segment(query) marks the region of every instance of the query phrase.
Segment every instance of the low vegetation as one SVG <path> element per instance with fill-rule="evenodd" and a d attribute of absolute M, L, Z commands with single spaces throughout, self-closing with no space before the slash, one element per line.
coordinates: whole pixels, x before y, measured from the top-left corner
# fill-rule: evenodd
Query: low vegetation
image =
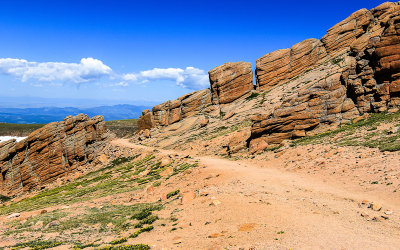
<path fill-rule="evenodd" d="M 146 155 L 117 158 L 102 168 L 87 174 L 70 183 L 66 183 L 61 186 L 43 191 L 31 197 L 18 201 L 5 201 L 5 205 L 0 207 L 0 215 L 18 212 L 24 212 L 57 207 L 28 218 L 22 221 L 18 220 L 12 220 L 7 223 L 8 229 L 3 235 L 25 242 L 14 246 L 15 249 L 28 247 L 32 249 L 43 249 L 61 245 L 72 245 L 74 249 L 79 249 L 99 247 L 105 244 L 110 246 L 95 249 L 149 249 L 148 245 L 120 245 L 127 242 L 129 238 L 137 238 L 142 234 L 153 230 L 160 218 L 156 213 L 163 208 L 163 202 L 145 203 L 115 204 L 108 198 L 116 195 L 142 189 L 149 185 L 154 186 L 156 182 L 160 184 L 164 181 L 197 165 L 187 163 L 178 159 L 165 166 L 161 167 L 161 160 L 150 154 Z M 169 175 L 163 177 L 159 174 L 168 168 L 173 168 Z M 114 240 L 107 242 L 102 242 L 103 236 L 114 236 Z M 180 191 L 176 190 L 167 195 L 169 198 L 178 195 Z M 120 233 L 132 231 L 128 236 L 120 237 Z M 43 237 L 46 235 L 57 235 L 57 237 Z M 88 238 L 92 242 L 87 242 Z"/>
<path fill-rule="evenodd" d="M 0 123 L 0 136 L 18 136 L 23 137 L 27 136 L 34 131 L 44 126 L 46 124 L 22 124 L 4 123 Z M 118 137 L 124 137 L 132 135 L 137 131 L 137 119 L 126 119 L 124 120 L 105 121 L 106 127 L 113 133 Z"/>
<path fill-rule="evenodd" d="M 252 121 L 250 119 L 246 119 L 242 121 L 242 122 L 235 125 L 229 126 L 231 127 L 222 126 L 216 129 L 210 133 L 212 135 L 204 138 L 202 139 L 206 141 L 207 141 L 236 131 L 246 127 L 250 127 L 252 125 Z"/>
<path fill-rule="evenodd" d="M 34 131 L 44 126 L 44 124 L 20 124 L 4 123 L 0 123 L 0 136 L 18 136 L 22 137 L 27 136 Z"/>
<path fill-rule="evenodd" d="M 137 119 L 126 119 L 124 120 L 123 120 L 106 121 L 106 125 L 107 129 L 108 129 L 118 137 L 122 138 L 124 137 L 133 135 L 137 130 Z"/>
<path fill-rule="evenodd" d="M 356 122 L 355 123 L 345 124 L 334 130 L 299 139 L 293 142 L 294 145 L 327 143 L 328 142 L 343 146 L 363 146 L 373 148 L 378 148 L 382 151 L 400 151 L 400 111 L 392 114 L 384 113 L 371 114 L 371 116 L 367 119 Z"/>

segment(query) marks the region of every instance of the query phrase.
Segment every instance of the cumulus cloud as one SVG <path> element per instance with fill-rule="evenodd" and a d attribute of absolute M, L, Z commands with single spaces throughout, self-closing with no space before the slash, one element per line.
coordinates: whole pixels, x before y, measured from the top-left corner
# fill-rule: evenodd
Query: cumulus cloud
<path fill-rule="evenodd" d="M 43 86 L 42 83 L 47 82 L 52 86 L 60 86 L 66 82 L 75 83 L 77 84 L 99 80 L 105 76 L 113 83 L 104 86 L 117 87 L 127 87 L 130 83 L 139 84 L 145 84 L 152 81 L 161 80 L 167 80 L 175 82 L 180 87 L 191 89 L 199 89 L 208 87 L 209 83 L 208 74 L 203 70 L 194 67 L 178 68 L 155 68 L 136 73 L 118 74 L 114 73 L 112 69 L 100 60 L 92 58 L 82 58 L 79 63 L 51 62 L 32 62 L 24 59 L 4 58 L 0 58 L 0 74 L 6 75 L 10 75 L 19 79 L 23 82 L 29 81 L 36 86 Z"/>
<path fill-rule="evenodd" d="M 131 73 L 123 75 L 122 77 L 124 81 L 131 82 L 138 84 L 142 84 L 148 82 L 152 80 L 169 80 L 174 81 L 177 85 L 185 88 L 194 89 L 198 89 L 208 87 L 209 83 L 208 75 L 202 70 L 197 68 L 191 67 L 186 67 L 186 69 L 176 68 L 155 68 L 150 70 L 142 71 L 138 73 Z"/>
<path fill-rule="evenodd" d="M 82 58 L 80 63 L 46 62 L 41 63 L 37 62 L 32 62 L 22 59 L 0 58 L 0 74 L 12 75 L 12 76 L 20 78 L 24 82 L 32 79 L 35 80 L 51 82 L 56 81 L 66 82 L 81 83 L 96 80 L 106 75 L 111 74 L 112 70 L 101 61 L 93 58 Z"/>

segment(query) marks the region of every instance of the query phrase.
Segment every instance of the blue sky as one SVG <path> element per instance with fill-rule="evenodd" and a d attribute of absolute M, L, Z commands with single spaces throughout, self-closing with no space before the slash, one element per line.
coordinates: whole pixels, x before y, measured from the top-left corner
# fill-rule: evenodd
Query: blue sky
<path fill-rule="evenodd" d="M 157 103 L 170 99 L 174 99 L 185 93 L 207 87 L 207 71 L 228 61 L 248 61 L 254 65 L 256 59 L 277 49 L 290 47 L 296 43 L 308 38 L 321 38 L 329 28 L 359 9 L 364 8 L 370 9 L 385 1 L 345 1 L 210 1 L 206 0 L 198 1 L 103 1 L 45 0 L 27 1 L 3 1 L 0 10 L 0 97 L 34 97 L 72 99 L 96 99 L 96 103 L 101 99 L 106 105 L 110 100 L 114 103 L 147 102 Z"/>

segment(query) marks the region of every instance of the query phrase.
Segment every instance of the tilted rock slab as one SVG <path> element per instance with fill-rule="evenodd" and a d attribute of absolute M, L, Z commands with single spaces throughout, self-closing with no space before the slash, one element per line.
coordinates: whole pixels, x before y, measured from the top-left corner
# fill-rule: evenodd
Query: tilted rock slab
<path fill-rule="evenodd" d="M 253 82 L 253 76 L 251 63 L 243 62 L 229 62 L 215 68 L 209 71 L 209 76 L 211 88 L 213 104 L 225 104 L 230 103 L 234 101 L 247 94 L 254 89 Z"/>
<path fill-rule="evenodd" d="M 295 49 L 280 50 L 267 55 L 257 61 L 256 75 L 258 88 L 264 90 L 297 78 L 302 79 L 302 74 L 306 74 L 310 70 L 314 70 L 318 75 L 318 67 L 324 64 L 331 68 L 331 72 L 322 74 L 306 88 L 302 89 L 293 97 L 284 100 L 282 105 L 274 110 L 272 114 L 266 117 L 262 116 L 254 120 L 251 138 L 249 142 L 250 147 L 255 147 L 260 144 L 273 146 L 278 145 L 284 140 L 307 136 L 333 128 L 339 124 L 350 120 L 365 112 L 383 112 L 391 109 L 397 111 L 400 106 L 400 7 L 399 3 L 385 3 L 371 10 L 361 9 L 330 29 L 320 42 L 314 39 L 304 41 L 293 47 L 309 48 L 301 51 L 307 51 L 299 59 L 298 64 L 291 64 Z"/>
<path fill-rule="evenodd" d="M 207 107 L 211 105 L 211 93 L 209 89 L 192 92 L 181 97 L 176 100 L 168 101 L 153 107 L 152 111 L 148 110 L 144 110 L 139 118 L 138 123 L 138 127 L 139 131 L 142 130 L 149 129 L 160 126 L 167 126 L 175 123 L 181 120 L 195 115 L 200 112 Z"/>
<path fill-rule="evenodd" d="M 322 42 L 317 39 L 309 39 L 299 43 L 288 49 L 282 49 L 268 54 L 260 58 L 256 62 L 256 69 L 257 89 L 262 91 L 267 90 L 277 85 L 283 84 L 292 78 L 298 76 L 304 72 L 309 70 L 324 59 L 326 58 L 327 54 Z"/>
<path fill-rule="evenodd" d="M 314 82 L 310 83 L 309 86 L 302 89 L 297 93 L 283 100 L 283 104 L 276 109 L 271 115 L 267 117 L 259 116 L 253 117 L 252 135 L 252 139 L 250 143 L 250 150 L 260 144 L 260 140 L 272 146 L 278 145 L 284 140 L 297 138 L 311 135 L 348 121 L 360 115 L 356 108 L 354 102 L 346 96 L 346 89 L 342 82 L 342 73 L 340 67 L 332 65 L 328 76 L 321 79 L 321 75 L 317 75 Z"/>
<path fill-rule="evenodd" d="M 25 139 L 17 143 L 14 139 L 0 144 L 0 170 L 1 174 L 0 181 L 1 193 L 5 195 L 12 195 L 40 188 L 54 181 L 59 178 L 67 175 L 92 162 L 97 156 L 105 144 L 106 134 L 106 129 L 103 116 L 96 116 L 91 119 L 86 115 L 81 114 L 74 117 L 70 116 L 66 118 L 61 122 L 53 122 L 33 132 Z"/>

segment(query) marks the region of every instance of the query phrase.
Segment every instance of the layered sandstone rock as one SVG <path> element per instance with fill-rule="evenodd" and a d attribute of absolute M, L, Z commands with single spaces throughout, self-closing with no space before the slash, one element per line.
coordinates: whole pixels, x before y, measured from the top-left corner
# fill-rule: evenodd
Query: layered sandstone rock
<path fill-rule="evenodd" d="M 373 22 L 374 18 L 371 12 L 366 9 L 362 9 L 354 13 L 350 16 L 341 22 L 329 29 L 327 33 L 321 40 L 325 47 L 328 54 L 336 53 L 340 53 L 350 47 L 352 43 L 357 43 L 358 38 L 363 41 L 365 40 L 361 37 L 366 34 L 369 27 Z"/>
<path fill-rule="evenodd" d="M 279 50 L 268 54 L 258 59 L 256 63 L 256 69 L 257 89 L 262 91 L 267 90 L 274 86 L 285 83 L 289 80 L 309 70 L 324 59 L 325 59 L 327 54 L 323 45 L 319 39 L 308 39 L 293 46 L 292 48 Z"/>
<path fill-rule="evenodd" d="M 349 94 L 355 102 L 360 112 L 382 112 L 393 108 L 398 109 L 400 102 L 400 41 L 400 6 L 393 3 L 385 3 L 371 11 L 382 28 L 378 35 L 371 37 L 363 50 L 352 50 L 352 54 L 354 59 L 351 65 L 349 65 L 347 81 L 348 89 Z"/>
<path fill-rule="evenodd" d="M 295 69 L 291 69 L 290 58 L 294 54 L 293 48 L 274 52 L 260 59 L 257 63 L 257 72 L 258 88 L 267 89 L 294 77 L 300 77 L 299 81 L 301 82 L 302 74 L 307 68 L 315 70 L 317 77 L 309 85 L 290 98 L 285 99 L 282 104 L 271 115 L 255 117 L 252 129 L 252 137 L 250 141 L 250 147 L 269 146 L 277 145 L 284 140 L 307 136 L 333 128 L 342 122 L 347 122 L 365 112 L 381 112 L 389 110 L 398 110 L 400 105 L 400 3 L 385 3 L 369 11 L 365 9 L 356 12 L 348 18 L 331 28 L 322 39 L 322 44 L 317 40 L 311 40 L 315 46 L 308 46 L 308 48 L 319 48 L 320 53 L 312 54 L 307 52 L 299 58 L 299 62 L 294 65 Z M 328 65 L 330 72 L 320 73 L 317 69 L 320 64 Z M 303 59 L 306 64 L 300 64 Z M 319 60 L 317 55 L 322 55 Z M 324 56 L 323 50 L 327 50 Z"/>
<path fill-rule="evenodd" d="M 346 96 L 346 89 L 341 80 L 342 74 L 338 68 L 333 69 L 331 75 L 323 79 L 316 78 L 316 82 L 283 101 L 283 104 L 274 111 L 271 115 L 266 118 L 261 116 L 257 117 L 253 117 L 254 121 L 252 128 L 252 137 L 253 141 L 249 144 L 251 148 L 255 147 L 260 144 L 260 139 L 268 145 L 273 146 L 279 145 L 283 140 L 292 139 L 314 134 L 340 124 L 340 123 L 347 122 L 359 115 L 359 113 L 351 99 Z"/>
<path fill-rule="evenodd" d="M 65 176 L 90 163 L 95 159 L 104 146 L 106 137 L 106 130 L 104 120 L 102 116 L 96 116 L 89 120 L 88 116 L 81 114 L 75 117 L 69 116 L 62 122 L 57 122 L 51 123 L 33 132 L 26 139 L 19 142 L 10 141 L 0 144 L 0 169 L 1 175 L 0 179 L 1 193 L 7 195 L 17 194 L 39 188 L 54 181 L 58 178 Z"/>
<path fill-rule="evenodd" d="M 209 71 L 209 76 L 211 87 L 212 94 L 213 104 L 225 104 L 230 103 L 249 93 L 254 88 L 253 83 L 253 76 L 251 63 L 243 62 L 229 62 L 215 68 Z"/>
<path fill-rule="evenodd" d="M 147 109 L 147 110 L 142 111 L 142 115 L 139 118 L 137 123 L 139 131 L 147 129 L 151 129 L 153 126 L 153 116 L 151 111 Z"/>
<path fill-rule="evenodd" d="M 205 90 L 196 91 L 186 95 L 178 99 L 182 103 L 181 107 L 182 113 L 182 118 L 187 118 L 192 116 L 198 113 L 205 108 L 210 105 L 211 105 L 211 93 L 209 89 L 205 89 Z"/>
<path fill-rule="evenodd" d="M 200 112 L 211 104 L 211 93 L 209 89 L 197 91 L 185 95 L 177 99 L 178 100 L 168 101 L 153 107 L 152 111 L 146 110 L 142 112 L 142 116 L 139 117 L 138 122 L 138 127 L 139 131 L 156 127 L 161 126 L 167 126 L 175 123 L 185 118 L 191 117 Z"/>

